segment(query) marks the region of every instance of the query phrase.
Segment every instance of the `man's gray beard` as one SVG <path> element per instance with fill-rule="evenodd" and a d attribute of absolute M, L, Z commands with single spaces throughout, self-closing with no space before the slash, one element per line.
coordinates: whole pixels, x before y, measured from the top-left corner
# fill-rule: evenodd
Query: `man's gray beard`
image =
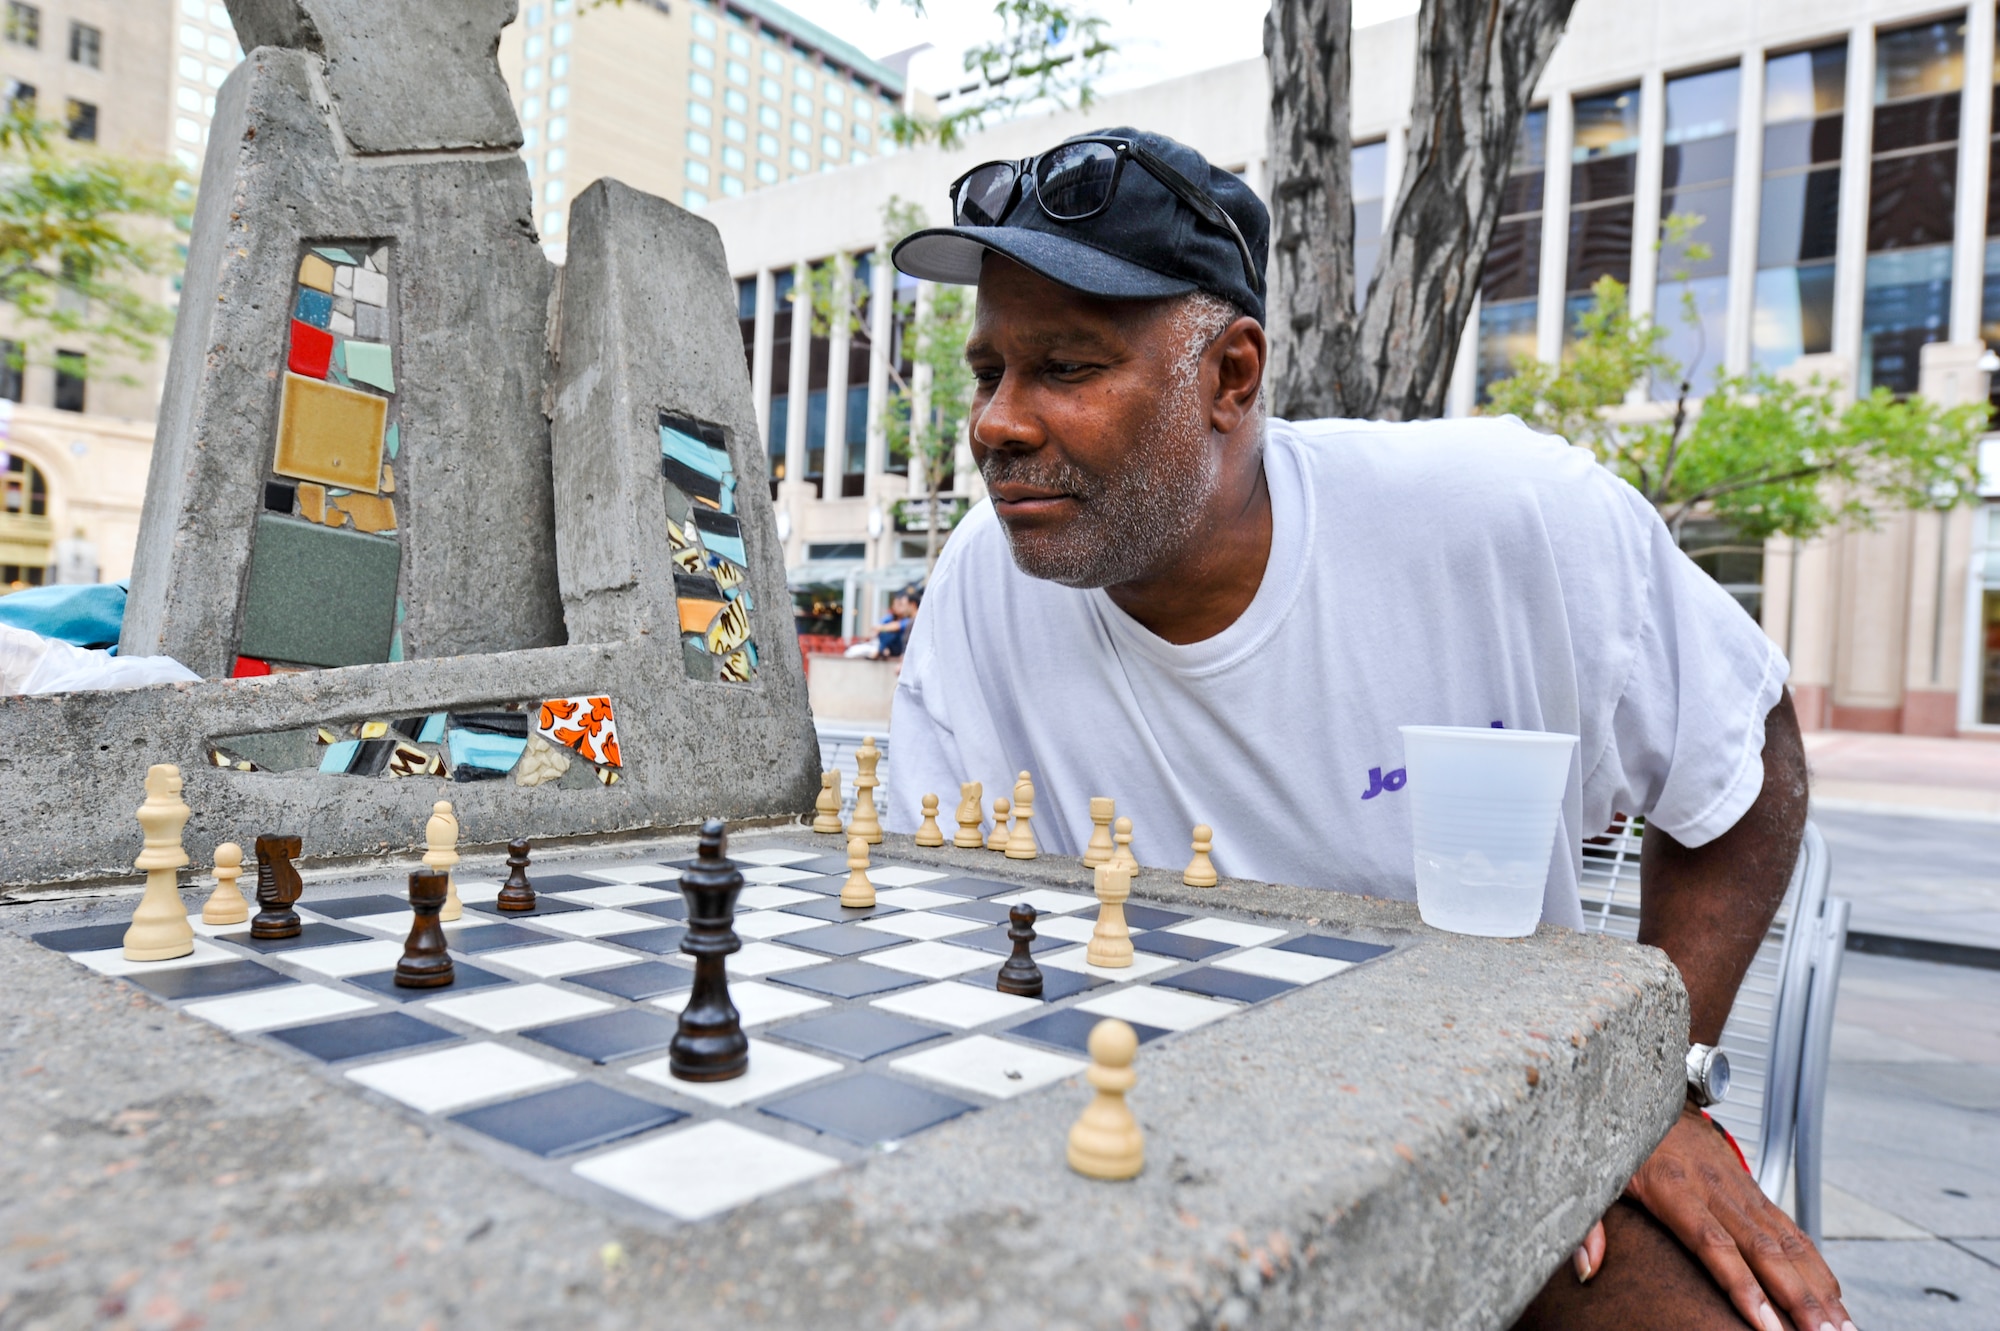
<path fill-rule="evenodd" d="M 1068 492 L 1080 498 L 1079 514 L 1061 533 L 1036 533 L 1020 540 L 1009 530 L 1010 549 L 1018 568 L 1030 576 L 1077 588 L 1114 586 L 1158 573 L 1193 540 L 1200 517 L 1220 486 L 1219 468 L 1209 447 L 1207 419 L 1197 386 L 1179 376 L 1144 427 L 1122 470 L 1102 476 L 1041 454 L 987 453 L 981 472 L 989 488 L 1005 481 Z"/>

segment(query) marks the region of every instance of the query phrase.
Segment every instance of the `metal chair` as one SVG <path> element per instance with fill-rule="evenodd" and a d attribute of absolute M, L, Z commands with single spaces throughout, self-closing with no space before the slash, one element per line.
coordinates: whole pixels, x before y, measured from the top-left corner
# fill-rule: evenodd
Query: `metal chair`
<path fill-rule="evenodd" d="M 842 801 L 841 816 L 844 822 L 852 815 L 855 796 L 855 782 L 858 772 L 854 755 L 872 733 L 881 756 L 876 768 L 878 783 L 875 799 L 878 813 L 885 810 L 889 773 L 889 741 L 886 724 L 877 732 L 861 728 L 833 726 L 816 722 L 815 726 L 819 744 L 823 771 L 839 771 L 842 775 Z"/>
<path fill-rule="evenodd" d="M 1781 1206 L 1788 1181 L 1794 1188 L 1796 1223 L 1817 1242 L 1820 1238 L 1824 1104 L 1833 1018 L 1849 919 L 1849 902 L 1828 896 L 1830 860 L 1820 832 L 1808 821 L 1792 878 L 1777 914 L 1746 975 L 1720 1041 L 1730 1060 L 1733 1081 L 1728 1099 L 1710 1112 L 1737 1137 L 1762 1191 Z M 1642 822 L 1629 819 L 1584 844 L 1581 886 L 1586 930 L 1637 939 Z"/>

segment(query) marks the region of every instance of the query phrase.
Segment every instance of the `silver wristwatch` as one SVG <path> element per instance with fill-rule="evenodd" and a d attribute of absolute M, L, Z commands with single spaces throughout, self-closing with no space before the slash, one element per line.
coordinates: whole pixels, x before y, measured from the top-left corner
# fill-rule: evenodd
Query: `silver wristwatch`
<path fill-rule="evenodd" d="M 1690 1097 L 1696 1105 L 1705 1108 L 1725 1100 L 1730 1084 L 1730 1066 L 1726 1054 L 1718 1047 L 1701 1044 L 1691 1044 L 1685 1057 L 1685 1069 Z"/>

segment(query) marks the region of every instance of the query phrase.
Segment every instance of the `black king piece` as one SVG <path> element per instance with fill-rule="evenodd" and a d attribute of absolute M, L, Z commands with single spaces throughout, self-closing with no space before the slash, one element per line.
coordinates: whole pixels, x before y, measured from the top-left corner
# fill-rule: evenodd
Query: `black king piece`
<path fill-rule="evenodd" d="M 742 946 L 732 927 L 736 902 L 745 882 L 739 870 L 723 856 L 727 837 L 722 819 L 709 819 L 702 827 L 697 863 L 679 879 L 687 909 L 687 930 L 679 947 L 696 960 L 691 994 L 670 1047 L 670 1070 L 675 1077 L 698 1082 L 724 1081 L 743 1075 L 748 1068 L 748 1042 L 728 992 L 725 958 Z"/>

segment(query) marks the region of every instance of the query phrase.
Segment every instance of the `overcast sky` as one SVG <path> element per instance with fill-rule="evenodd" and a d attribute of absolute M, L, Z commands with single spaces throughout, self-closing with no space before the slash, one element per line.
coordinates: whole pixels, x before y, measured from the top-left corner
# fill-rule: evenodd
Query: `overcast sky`
<path fill-rule="evenodd" d="M 1133 87 L 1261 55 L 1264 5 L 1251 0 L 1086 0 L 1089 6 L 1109 21 L 1110 36 L 1121 48 L 1100 88 L 1105 91 Z M 916 83 L 935 90 L 961 78 L 961 59 L 964 49 L 999 32 L 991 0 L 926 0 L 927 17 L 918 18 L 903 0 L 881 0 L 874 10 L 863 0 L 783 0 L 787 7 L 878 57 L 927 42 L 936 48 L 912 68 Z M 1357 26 L 1416 11 L 1418 0 L 1353 0 Z"/>

